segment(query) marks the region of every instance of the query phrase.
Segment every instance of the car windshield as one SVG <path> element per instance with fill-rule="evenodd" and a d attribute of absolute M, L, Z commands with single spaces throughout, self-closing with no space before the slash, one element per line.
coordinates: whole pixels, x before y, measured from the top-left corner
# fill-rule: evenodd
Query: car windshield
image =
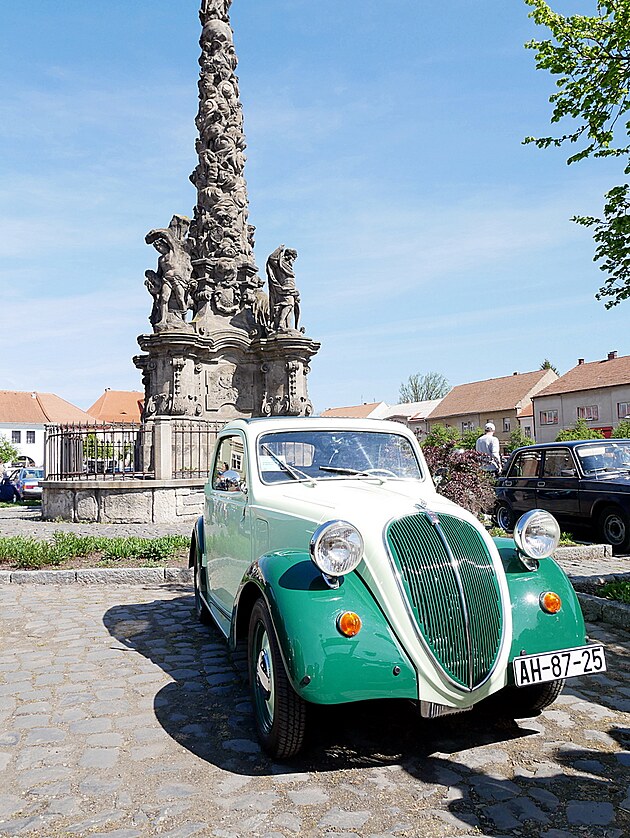
<path fill-rule="evenodd" d="M 43 474 L 43 469 L 29 469 L 23 471 L 22 478 L 25 479 L 42 479 L 44 475 Z"/>
<path fill-rule="evenodd" d="M 409 440 L 399 434 L 366 431 L 305 430 L 263 434 L 258 441 L 258 469 L 264 483 L 286 482 L 296 480 L 365 478 L 396 479 L 421 479 L 422 473 L 415 453 Z"/>
<path fill-rule="evenodd" d="M 584 474 L 594 474 L 621 471 L 630 471 L 630 442 L 619 442 L 604 440 L 598 440 L 575 448 Z"/>

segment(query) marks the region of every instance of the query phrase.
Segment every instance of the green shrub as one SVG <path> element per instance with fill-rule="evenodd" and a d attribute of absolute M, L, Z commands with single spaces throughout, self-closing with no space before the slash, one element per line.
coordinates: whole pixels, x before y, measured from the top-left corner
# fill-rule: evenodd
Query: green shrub
<path fill-rule="evenodd" d="M 556 441 L 566 441 L 588 439 L 601 439 L 605 436 L 599 431 L 590 427 L 586 420 L 579 418 L 573 427 L 562 430 L 556 437 Z"/>
<path fill-rule="evenodd" d="M 598 594 L 606 598 L 616 600 L 630 605 L 630 581 L 617 581 L 613 582 L 607 583 L 598 590 Z"/>

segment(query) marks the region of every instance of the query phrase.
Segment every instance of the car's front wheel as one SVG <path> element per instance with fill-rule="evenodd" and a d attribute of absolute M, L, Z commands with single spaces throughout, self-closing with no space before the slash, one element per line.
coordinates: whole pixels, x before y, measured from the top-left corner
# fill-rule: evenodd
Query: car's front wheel
<path fill-rule="evenodd" d="M 515 516 L 511 508 L 506 504 L 501 503 L 497 505 L 495 515 L 497 525 L 506 532 L 510 532 L 513 530 L 515 522 Z"/>
<path fill-rule="evenodd" d="M 257 731 L 264 749 L 274 758 L 289 758 L 297 754 L 303 745 L 306 727 L 306 704 L 294 690 L 286 673 L 269 610 L 264 600 L 260 598 L 255 602 L 250 618 L 248 638 L 248 663 L 250 687 Z"/>
<path fill-rule="evenodd" d="M 630 522 L 626 513 L 614 506 L 608 506 L 602 510 L 599 516 L 598 523 L 599 534 L 605 543 L 612 545 L 614 552 L 626 552 L 630 545 Z"/>
<path fill-rule="evenodd" d="M 543 710 L 555 702 L 562 691 L 565 683 L 563 679 L 555 681 L 521 687 L 508 686 L 488 698 L 484 703 L 488 712 L 497 713 L 505 718 L 516 719 L 536 716 Z"/>

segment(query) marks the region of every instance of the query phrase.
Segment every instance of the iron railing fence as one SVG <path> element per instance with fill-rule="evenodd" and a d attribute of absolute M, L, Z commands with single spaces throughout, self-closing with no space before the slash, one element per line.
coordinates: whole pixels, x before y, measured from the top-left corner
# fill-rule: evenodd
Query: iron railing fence
<path fill-rule="evenodd" d="M 215 440 L 222 424 L 195 420 L 174 420 L 162 424 L 155 422 L 140 425 L 111 423 L 90 425 L 80 424 L 47 425 L 45 440 L 45 475 L 48 480 L 94 480 L 155 479 L 157 475 L 177 479 L 204 478 L 210 474 L 212 453 Z"/>

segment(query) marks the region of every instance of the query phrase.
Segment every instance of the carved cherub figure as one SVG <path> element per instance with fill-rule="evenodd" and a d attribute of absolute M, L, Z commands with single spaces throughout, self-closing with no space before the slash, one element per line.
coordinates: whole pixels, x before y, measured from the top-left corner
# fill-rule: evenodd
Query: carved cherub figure
<path fill-rule="evenodd" d="M 153 307 L 150 319 L 155 331 L 162 331 L 170 327 L 177 328 L 184 324 L 187 311 L 190 307 L 190 296 L 192 281 L 192 265 L 185 244 L 185 236 L 191 222 L 182 216 L 174 216 L 168 228 L 151 230 L 145 238 L 146 243 L 154 246 L 159 255 L 157 271 L 149 270 L 145 272 L 145 284 L 154 299 Z"/>

